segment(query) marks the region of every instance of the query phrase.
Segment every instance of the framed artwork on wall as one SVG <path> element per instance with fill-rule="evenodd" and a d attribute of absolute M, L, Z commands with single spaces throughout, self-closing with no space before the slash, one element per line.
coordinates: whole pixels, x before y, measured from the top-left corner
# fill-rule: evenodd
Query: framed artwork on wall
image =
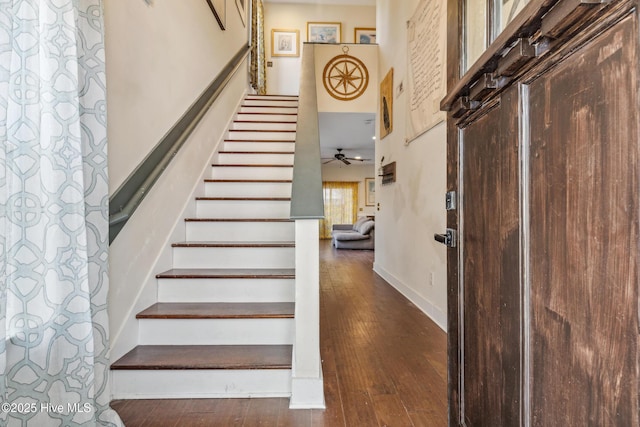
<path fill-rule="evenodd" d="M 299 30 L 289 29 L 272 29 L 271 34 L 271 57 L 299 57 Z"/>
<path fill-rule="evenodd" d="M 365 178 L 365 205 L 368 206 L 374 206 L 375 204 L 375 178 Z"/>
<path fill-rule="evenodd" d="M 354 28 L 354 43 L 359 44 L 376 44 L 376 28 Z"/>
<path fill-rule="evenodd" d="M 307 41 L 315 43 L 341 43 L 341 23 L 337 22 L 307 22 Z"/>
<path fill-rule="evenodd" d="M 206 1 L 213 13 L 221 29 L 225 31 L 226 19 L 226 0 L 206 0 Z"/>
<path fill-rule="evenodd" d="M 236 5 L 242 21 L 243 25 L 246 26 L 246 3 L 251 0 L 235 0 Z"/>
<path fill-rule="evenodd" d="M 379 94 L 380 98 L 380 139 L 382 139 L 392 132 L 393 128 L 393 69 L 392 67 L 380 84 L 380 90 Z"/>

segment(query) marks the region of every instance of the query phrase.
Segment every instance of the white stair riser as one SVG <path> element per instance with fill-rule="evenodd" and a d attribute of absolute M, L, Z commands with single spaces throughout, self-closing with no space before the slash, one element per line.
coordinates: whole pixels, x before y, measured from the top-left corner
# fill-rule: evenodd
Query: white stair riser
<path fill-rule="evenodd" d="M 225 218 L 236 218 L 245 219 L 256 218 L 276 219 L 289 218 L 290 214 L 290 202 L 286 201 L 259 201 L 241 200 L 237 201 L 219 200 L 198 200 L 196 203 L 196 213 L 199 218 L 214 218 L 218 219 Z M 261 239 L 256 235 L 256 240 Z"/>
<path fill-rule="evenodd" d="M 296 130 L 297 124 L 294 122 L 287 123 L 271 122 L 241 122 L 237 121 L 232 124 L 232 130 Z"/>
<path fill-rule="evenodd" d="M 267 121 L 286 122 L 297 123 L 297 114 L 260 114 L 244 113 L 236 115 L 236 119 L 242 121 Z"/>
<path fill-rule="evenodd" d="M 250 94 L 245 97 L 245 99 L 269 100 L 279 100 L 296 101 L 300 98 L 296 95 L 264 95 L 254 94 Z"/>
<path fill-rule="evenodd" d="M 239 109 L 241 113 L 253 113 L 253 114 L 257 113 L 278 114 L 296 114 L 298 110 L 296 107 L 274 107 L 252 106 L 243 106 Z"/>
<path fill-rule="evenodd" d="M 139 345 L 269 345 L 292 344 L 294 329 L 293 319 L 139 319 Z"/>
<path fill-rule="evenodd" d="M 174 268 L 289 268 L 295 268 L 295 248 L 289 247 L 279 248 L 249 247 L 251 248 L 225 247 L 173 247 L 173 264 Z"/>
<path fill-rule="evenodd" d="M 220 153 L 218 156 L 218 163 L 223 164 L 262 164 L 293 165 L 294 154 L 253 154 L 249 153 L 245 154 L 232 154 Z"/>
<path fill-rule="evenodd" d="M 256 279 L 248 278 L 226 279 L 158 279 L 158 302 L 197 302 L 201 303 L 214 302 L 293 302 L 295 298 L 295 288 L 294 279 Z"/>
<path fill-rule="evenodd" d="M 260 141 L 264 140 L 287 141 L 295 141 L 296 132 L 287 132 L 271 131 L 267 132 L 247 131 L 239 131 L 229 130 L 228 135 L 228 140 L 245 140 L 254 141 L 252 140 Z"/>
<path fill-rule="evenodd" d="M 293 167 L 253 167 L 249 166 L 243 167 L 222 167 L 213 166 L 211 172 L 211 179 L 244 179 L 267 180 L 291 180 L 293 176 Z"/>
<path fill-rule="evenodd" d="M 189 241 L 212 241 L 249 242 L 258 239 L 265 241 L 295 241 L 295 224 L 291 222 L 212 222 L 190 221 L 186 223 L 186 239 Z"/>
<path fill-rule="evenodd" d="M 281 100 L 263 99 L 245 99 L 242 106 L 257 106 L 280 107 L 298 107 L 298 100 L 285 100 L 279 99 Z"/>
<path fill-rule="evenodd" d="M 293 152 L 295 149 L 295 145 L 294 141 L 255 142 L 245 141 L 224 141 L 224 151 L 284 151 Z"/>
<path fill-rule="evenodd" d="M 292 184 L 287 182 L 278 183 L 276 182 L 266 182 L 262 183 L 258 182 L 205 182 L 205 197 L 274 197 L 287 198 L 291 196 L 291 192 Z"/>
<path fill-rule="evenodd" d="M 291 370 L 287 369 L 262 370 L 111 370 L 113 399 L 135 399 L 184 398 L 238 398 L 261 397 L 289 397 L 291 393 Z"/>

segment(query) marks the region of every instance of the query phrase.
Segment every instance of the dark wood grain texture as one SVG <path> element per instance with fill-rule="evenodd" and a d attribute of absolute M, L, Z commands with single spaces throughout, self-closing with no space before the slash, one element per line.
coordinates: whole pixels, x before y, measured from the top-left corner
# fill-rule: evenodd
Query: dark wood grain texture
<path fill-rule="evenodd" d="M 543 426 L 552 424 L 614 426 L 639 424 L 638 317 L 639 206 L 638 157 L 638 19 L 633 15 L 587 44 L 530 86 L 531 117 L 531 182 L 532 382 L 532 425 Z"/>
<path fill-rule="evenodd" d="M 518 97 L 515 89 L 504 93 L 500 102 L 493 108 L 463 129 L 463 200 L 462 204 L 463 228 L 464 273 L 461 298 L 464 302 L 461 344 L 464 357 L 461 373 L 464 389 L 464 417 L 470 425 L 488 425 L 497 426 L 516 425 L 519 419 L 520 385 L 520 345 L 519 220 L 518 138 L 517 115 L 511 112 L 518 110 Z"/>
<path fill-rule="evenodd" d="M 276 303 L 156 303 L 136 315 L 138 319 L 149 319 L 153 318 L 160 319 L 229 319 L 260 318 L 293 318 L 294 314 L 294 303 L 284 302 Z"/>
<path fill-rule="evenodd" d="M 136 347 L 112 365 L 110 369 L 117 370 L 202 369 L 291 369 L 291 358 L 292 346 L 286 345 L 146 345 Z"/>
<path fill-rule="evenodd" d="M 329 242 L 321 242 L 321 353 L 325 386 L 326 410 L 289 410 L 289 399 L 151 400 L 124 400 L 111 402 L 127 427 L 152 426 L 251 426 L 304 427 L 405 426 L 421 427 L 446 425 L 447 408 L 446 393 L 446 334 L 413 305 L 372 271 L 373 253 L 369 251 L 343 251 L 334 249 Z"/>

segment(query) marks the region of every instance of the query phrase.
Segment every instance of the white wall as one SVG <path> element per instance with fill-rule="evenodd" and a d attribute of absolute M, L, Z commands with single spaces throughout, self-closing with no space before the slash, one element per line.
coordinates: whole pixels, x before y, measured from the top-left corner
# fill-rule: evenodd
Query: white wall
<path fill-rule="evenodd" d="M 337 162 L 333 162 L 322 166 L 322 177 L 323 181 L 336 181 L 359 182 L 358 191 L 358 216 L 369 215 L 375 215 L 375 206 L 366 206 L 364 182 L 365 178 L 373 178 L 375 175 L 375 165 L 360 165 L 353 163 L 348 166 Z"/>
<path fill-rule="evenodd" d="M 226 14 L 227 30 L 222 32 L 205 0 L 155 1 L 149 6 L 142 0 L 111 0 L 104 2 L 105 20 L 110 193 L 114 192 L 211 82 L 237 51 L 248 42 L 247 29 L 242 25 L 239 14 L 233 1 L 228 1 Z"/>
<path fill-rule="evenodd" d="M 433 240 L 433 233 L 442 233 L 446 225 L 444 200 L 446 189 L 446 128 L 443 122 L 406 146 L 407 91 L 397 97 L 394 90 L 402 80 L 406 88 L 407 58 L 406 22 L 412 15 L 419 0 L 408 0 L 400 2 L 392 0 L 377 0 L 377 38 L 379 45 L 379 77 L 383 79 L 390 68 L 394 68 L 393 132 L 381 140 L 378 131 L 376 146 L 376 165 L 385 157 L 384 164 L 396 161 L 397 173 L 397 182 L 383 186 L 377 181 L 376 197 L 381 209 L 376 212 L 376 245 L 374 269 L 437 322 L 442 328 L 446 329 L 446 248 Z"/>
<path fill-rule="evenodd" d="M 249 39 L 233 2 L 229 1 L 227 8 L 227 31 L 221 31 L 205 0 L 156 1 L 149 7 L 143 0 L 105 2 L 106 17 L 109 155 L 112 193 L 211 82 L 218 73 Z M 201 193 L 204 174 L 210 170 L 211 159 L 247 89 L 247 66 L 245 62 L 211 108 L 110 247 L 110 280 L 109 307 L 112 361 L 137 344 L 138 326 L 134 314 L 157 301 L 156 274 L 171 268 L 171 242 L 185 240 L 184 217 L 194 215 L 194 192 Z"/>
<path fill-rule="evenodd" d="M 300 63 L 301 57 L 271 57 L 271 29 L 298 29 L 300 33 L 301 52 L 303 42 L 307 41 L 307 22 L 340 22 L 342 26 L 342 43 L 354 43 L 354 27 L 376 27 L 376 8 L 372 6 L 361 6 L 306 4 L 282 3 L 265 2 L 264 6 L 265 14 L 265 50 L 267 61 L 273 61 L 273 67 L 267 67 L 267 93 L 272 94 L 283 94 L 294 95 L 299 93 Z"/>

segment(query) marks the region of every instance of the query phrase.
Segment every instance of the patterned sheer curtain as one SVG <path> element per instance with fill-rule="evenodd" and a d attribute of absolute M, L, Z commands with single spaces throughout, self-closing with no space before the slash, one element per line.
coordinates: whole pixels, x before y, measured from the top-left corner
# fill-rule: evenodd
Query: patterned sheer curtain
<path fill-rule="evenodd" d="M 257 94 L 263 95 L 266 94 L 266 68 L 265 53 L 264 30 L 264 12 L 262 0 L 252 0 L 252 4 L 251 13 L 252 17 L 251 34 L 251 49 L 250 72 L 250 80 L 251 86 L 255 89 Z"/>
<path fill-rule="evenodd" d="M 122 426 L 119 416 L 109 407 L 109 346 L 107 304 L 108 282 L 108 194 L 103 10 L 101 0 L 0 0 L 0 365 L 0 426 Z"/>
<path fill-rule="evenodd" d="M 325 211 L 325 218 L 320 221 L 320 239 L 330 239 L 333 224 L 352 224 L 357 220 L 358 197 L 358 182 L 323 182 L 323 191 Z"/>

